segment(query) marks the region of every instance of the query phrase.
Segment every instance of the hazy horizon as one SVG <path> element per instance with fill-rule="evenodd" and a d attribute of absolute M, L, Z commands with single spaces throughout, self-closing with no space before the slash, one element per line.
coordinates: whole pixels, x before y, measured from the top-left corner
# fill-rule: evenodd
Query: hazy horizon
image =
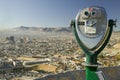
<path fill-rule="evenodd" d="M 120 1 L 116 1 L 102 0 L 99 1 L 95 0 L 74 0 L 76 1 L 68 0 L 51 0 L 53 1 L 47 0 L 9 0 L 1 0 L 0 3 L 0 30 L 9 29 L 16 27 L 22 26 L 35 27 L 69 27 L 70 21 L 70 20 L 75 19 L 76 14 L 77 16 L 78 11 L 84 8 L 91 6 L 101 6 L 105 8 L 108 16 L 108 19 L 115 19 L 117 18 L 119 22 L 120 17 L 119 4 Z M 120 30 L 120 27 L 119 27 L 115 29 L 118 30 Z M 117 5 L 115 6 L 110 6 L 112 5 Z M 120 23 L 118 23 L 118 27 L 120 24 Z"/>

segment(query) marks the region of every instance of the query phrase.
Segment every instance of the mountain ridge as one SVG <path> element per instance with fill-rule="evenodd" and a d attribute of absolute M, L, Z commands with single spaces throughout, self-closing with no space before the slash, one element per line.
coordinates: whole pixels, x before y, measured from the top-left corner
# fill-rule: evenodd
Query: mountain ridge
<path fill-rule="evenodd" d="M 72 29 L 69 27 L 31 27 L 22 26 L 14 28 L 16 30 L 22 30 L 27 31 L 28 30 L 35 31 L 48 32 L 72 32 Z"/>

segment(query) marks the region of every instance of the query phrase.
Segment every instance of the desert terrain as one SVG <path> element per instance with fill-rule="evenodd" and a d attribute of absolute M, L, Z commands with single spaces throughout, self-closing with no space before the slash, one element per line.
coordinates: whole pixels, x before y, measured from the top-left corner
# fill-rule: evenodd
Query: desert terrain
<path fill-rule="evenodd" d="M 80 70 L 85 69 L 85 66 L 83 64 L 85 61 L 85 56 L 84 54 L 78 45 L 76 41 L 73 33 L 71 29 L 69 28 L 38 28 L 30 27 L 32 28 L 27 27 L 21 26 L 22 27 L 11 29 L 12 30 L 0 31 L 0 45 L 1 43 L 0 50 L 0 79 L 11 80 L 35 80 L 33 79 L 44 77 L 48 75 L 53 74 L 61 73 L 74 70 Z M 113 32 L 112 36 L 109 42 L 106 47 L 100 54 L 98 57 L 98 63 L 102 64 L 98 67 L 105 67 L 120 66 L 120 32 Z"/>

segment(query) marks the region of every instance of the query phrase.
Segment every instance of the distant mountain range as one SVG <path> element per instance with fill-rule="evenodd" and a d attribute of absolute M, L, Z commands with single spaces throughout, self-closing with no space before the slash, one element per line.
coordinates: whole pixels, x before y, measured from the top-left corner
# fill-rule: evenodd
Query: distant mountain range
<path fill-rule="evenodd" d="M 14 28 L 1 31 L 0 32 L 0 37 L 3 38 L 1 37 L 11 36 L 20 37 L 24 36 L 39 37 L 43 37 L 58 36 L 62 36 L 60 35 L 64 36 L 68 36 L 73 35 L 72 28 L 70 27 L 54 27 L 56 28 L 49 27 L 43 28 L 45 27 L 31 27 L 22 26 Z M 118 32 L 114 31 L 112 32 L 115 33 L 118 35 L 119 34 L 120 36 L 120 34 L 119 30 Z"/>
<path fill-rule="evenodd" d="M 13 29 L 18 30 L 22 31 L 20 30 L 25 31 L 34 31 L 47 32 L 72 32 L 72 29 L 69 27 L 62 27 L 50 28 L 36 27 L 31 27 L 21 26 Z"/>
<path fill-rule="evenodd" d="M 56 37 L 65 36 L 72 35 L 72 29 L 69 27 L 59 27 L 53 28 L 49 27 L 51 28 L 37 27 L 31 27 L 21 26 L 19 27 L 13 28 L 0 31 L 0 39 L 11 36 L 13 36 L 17 38 L 23 37 L 27 37 L 25 36 L 32 38 L 44 38 L 53 37 L 58 36 Z"/>

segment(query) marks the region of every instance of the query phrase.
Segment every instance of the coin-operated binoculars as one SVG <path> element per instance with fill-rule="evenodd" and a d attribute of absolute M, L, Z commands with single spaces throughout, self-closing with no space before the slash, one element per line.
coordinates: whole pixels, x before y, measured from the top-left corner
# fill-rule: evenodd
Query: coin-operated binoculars
<path fill-rule="evenodd" d="M 85 62 L 86 70 L 86 80 L 105 80 L 104 76 L 103 75 L 102 71 L 97 71 L 97 67 L 99 66 L 97 62 L 97 57 L 100 52 L 104 49 L 111 36 L 114 24 L 115 25 L 116 25 L 116 21 L 113 21 L 111 18 L 108 22 L 107 19 L 107 15 L 105 9 L 102 7 L 98 7 L 94 6 L 92 7 L 86 8 L 82 10 L 77 14 L 76 19 L 71 21 L 71 25 L 73 29 L 76 39 L 79 45 L 82 49 L 84 52 L 86 56 L 86 64 Z"/>

